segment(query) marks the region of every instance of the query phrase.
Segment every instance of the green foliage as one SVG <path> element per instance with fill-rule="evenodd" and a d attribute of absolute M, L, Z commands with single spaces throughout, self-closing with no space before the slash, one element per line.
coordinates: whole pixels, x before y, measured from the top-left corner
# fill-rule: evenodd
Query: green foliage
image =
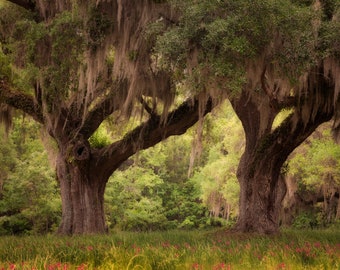
<path fill-rule="evenodd" d="M 311 229 L 315 228 L 320 225 L 320 221 L 315 213 L 309 212 L 303 212 L 296 216 L 293 222 L 292 226 L 297 229 Z"/>
<path fill-rule="evenodd" d="M 50 58 L 50 61 L 43 60 L 43 64 L 42 75 L 44 79 L 43 85 L 49 92 L 50 96 L 53 100 L 56 98 L 68 97 L 70 91 L 78 90 L 79 72 L 79 68 L 81 65 L 82 55 L 85 48 L 85 40 L 81 29 L 82 22 L 76 15 L 70 12 L 64 12 L 55 17 L 50 27 L 46 28 L 47 36 L 43 37 L 47 40 L 40 45 L 36 42 L 36 46 L 51 46 L 51 52 L 47 51 L 45 56 L 43 51 L 38 54 L 39 55 Z"/>
<path fill-rule="evenodd" d="M 44 233 L 54 230 L 59 221 L 61 212 L 61 204 L 58 192 L 59 192 L 53 171 L 50 167 L 46 153 L 41 144 L 36 138 L 39 128 L 27 120 L 23 124 L 20 119 L 15 119 L 14 125 L 14 129 L 7 140 L 2 137 L 1 150 L 0 157 L 2 161 L 0 167 L 0 234 Z"/>
<path fill-rule="evenodd" d="M 92 135 L 89 139 L 89 142 L 92 147 L 96 148 L 100 148 L 104 147 L 108 145 L 113 142 L 112 141 L 110 135 L 105 127 L 105 125 L 103 122 L 98 128 Z"/>
<path fill-rule="evenodd" d="M 229 104 L 225 104 L 214 116 L 215 120 L 212 124 L 212 119 L 207 118 L 209 132 L 208 133 L 210 145 L 206 164 L 197 170 L 192 179 L 196 186 L 204 205 L 208 208 L 211 214 L 216 217 L 221 217 L 229 219 L 235 219 L 238 215 L 238 205 L 240 189 L 236 175 L 237 168 L 244 141 L 242 127 L 238 119 L 232 112 Z M 225 119 L 219 115 L 228 115 Z M 222 118 L 218 121 L 215 121 L 220 117 Z"/>
<path fill-rule="evenodd" d="M 318 47 L 319 45 L 319 53 L 324 57 L 335 56 L 336 58 L 340 57 L 340 20 L 338 19 L 333 19 L 331 20 L 324 20 L 321 26 L 320 37 Z M 332 11 L 334 18 L 339 18 L 340 14 L 340 5 L 339 1 L 334 1 L 334 6 L 332 7 Z M 331 1 L 326 1 L 329 2 L 333 2 Z"/>
<path fill-rule="evenodd" d="M 7 178 L 9 173 L 14 169 L 15 165 L 15 153 L 13 148 L 13 144 L 6 138 L 6 134 L 3 128 L 4 127 L 0 127 L 0 138 L 1 136 L 3 142 L 1 143 L 0 148 L 0 165 L 1 163 L 0 172 L 0 181 Z M 1 195 L 1 188 L 0 190 L 0 197 Z"/>
<path fill-rule="evenodd" d="M 106 197 L 107 208 L 109 211 L 109 222 L 113 225 L 118 225 L 121 229 L 126 230 L 142 231 L 160 229 L 163 227 L 166 220 L 162 206 L 162 200 L 160 196 L 162 192 L 162 186 L 163 182 L 151 169 L 134 166 L 125 171 L 118 171 L 113 174 L 107 188 Z"/>
<path fill-rule="evenodd" d="M 112 20 L 110 20 L 109 16 L 105 15 L 100 11 L 95 8 L 92 8 L 90 12 L 89 17 L 86 24 L 87 24 L 86 29 L 87 27 L 88 37 L 88 44 L 92 49 L 96 49 L 96 47 L 101 45 L 106 38 L 108 31 L 112 26 L 113 25 Z"/>
<path fill-rule="evenodd" d="M 313 21 L 320 20 L 319 15 L 307 2 L 283 0 L 277 1 L 271 0 L 209 1 L 182 1 L 174 0 L 170 2 L 181 14 L 178 24 L 174 25 L 158 35 L 155 49 L 156 53 L 162 55 L 162 65 L 167 64 L 169 68 L 182 70 L 186 68 L 192 69 L 191 73 L 184 72 L 190 82 L 201 82 L 201 84 L 191 84 L 193 91 L 199 87 L 204 90 L 204 84 L 209 83 L 210 79 L 222 89 L 227 89 L 234 94 L 245 84 L 245 69 L 250 60 L 255 61 L 267 53 L 268 60 L 275 64 L 279 74 L 284 77 L 293 80 L 299 76 L 315 62 L 317 56 L 316 47 L 317 43 Z M 198 64 L 186 66 L 187 62 L 192 56 L 193 51 Z"/>
<path fill-rule="evenodd" d="M 306 200 L 313 201 L 313 205 L 308 205 L 308 212 L 302 211 L 295 219 L 293 226 L 300 228 L 308 226 L 327 226 L 336 221 L 337 210 L 336 208 L 337 200 L 333 202 L 333 192 L 337 192 L 340 188 L 340 146 L 334 142 L 331 133 L 329 123 L 320 127 L 311 138 L 297 149 L 289 162 L 289 173 L 296 179 L 298 186 L 297 194 L 302 198 L 306 198 Z M 323 200 L 323 204 L 315 203 L 321 199 Z M 331 202 L 336 204 L 332 207 Z"/>
<path fill-rule="evenodd" d="M 165 229 L 167 225 L 166 226 L 167 221 L 166 217 L 162 208 L 162 202 L 161 198 L 156 198 L 156 199 L 144 197 L 135 202 L 134 205 L 127 209 L 124 214 L 124 219 L 120 222 L 119 227 L 124 230 L 131 231 L 145 231 Z"/>
<path fill-rule="evenodd" d="M 324 184 L 327 176 L 331 175 L 337 184 L 340 185 L 340 146 L 333 141 L 330 130 L 329 128 L 323 130 L 321 138 L 315 139 L 309 144 L 305 144 L 289 163 L 290 173 L 293 174 L 300 179 L 300 183 L 310 189 L 314 190 Z"/>

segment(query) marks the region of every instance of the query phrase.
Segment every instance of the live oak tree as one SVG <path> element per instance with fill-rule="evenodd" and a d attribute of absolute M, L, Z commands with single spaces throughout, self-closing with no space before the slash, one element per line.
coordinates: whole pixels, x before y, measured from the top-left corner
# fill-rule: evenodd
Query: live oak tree
<path fill-rule="evenodd" d="M 196 94 L 176 107 L 172 106 L 175 99 L 175 82 L 170 70 L 160 67 L 157 63 L 158 59 L 151 53 L 155 38 L 154 30 L 148 32 L 151 23 L 161 21 L 165 18 L 172 22 L 174 14 L 167 4 L 149 0 L 85 1 L 58 0 L 51 1 L 12 0 L 0 2 L 0 92 L 1 118 L 9 124 L 12 108 L 20 110 L 41 124 L 46 133 L 56 142 L 56 172 L 61 191 L 62 205 L 62 219 L 59 234 L 105 233 L 106 229 L 103 205 L 103 195 L 108 178 L 122 163 L 139 150 L 152 146 L 169 136 L 182 134 L 201 117 L 212 109 L 213 105 L 212 99 L 205 94 Z M 89 139 L 105 119 L 112 117 L 116 123 L 136 113 L 138 105 L 141 121 L 118 140 L 107 145 L 90 144 Z"/>
<path fill-rule="evenodd" d="M 262 1 L 247 0 L 231 1 L 184 1 L 175 0 L 170 1 L 180 14 L 177 19 L 157 40 L 156 49 L 169 69 L 175 69 L 195 93 L 200 89 L 207 89 L 213 97 L 217 88 L 227 93 L 234 109 L 241 121 L 245 132 L 246 144 L 238 169 L 237 175 L 240 185 L 239 217 L 235 229 L 246 232 L 274 233 L 279 229 L 279 209 L 285 193 L 285 186 L 281 170 L 289 154 L 311 134 L 319 124 L 334 119 L 333 133 L 338 137 L 340 109 L 340 59 L 340 10 L 339 1 L 290 1 L 286 0 L 274 1 L 270 0 Z M 291 111 L 285 119 L 277 128 L 273 126 L 274 119 L 283 110 Z"/>

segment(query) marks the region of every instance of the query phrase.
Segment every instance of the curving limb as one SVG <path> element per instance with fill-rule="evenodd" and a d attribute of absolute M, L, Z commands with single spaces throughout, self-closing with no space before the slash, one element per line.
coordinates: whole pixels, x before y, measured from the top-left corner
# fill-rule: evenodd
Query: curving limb
<path fill-rule="evenodd" d="M 42 123 L 43 123 L 44 119 L 42 109 L 35 101 L 33 97 L 15 90 L 9 86 L 4 80 L 0 81 L 0 103 L 3 103 L 9 105 L 9 106 L 22 111 L 27 114 L 33 117 L 37 122 Z"/>
<path fill-rule="evenodd" d="M 27 0 L 6 0 L 9 2 L 19 6 L 27 10 L 34 11 L 36 11 L 36 4 L 35 2 L 37 1 Z"/>
<path fill-rule="evenodd" d="M 96 154 L 98 159 L 98 164 L 101 164 L 101 170 L 105 171 L 107 175 L 111 175 L 113 171 L 119 167 L 122 163 L 135 153 L 140 150 L 146 149 L 171 136 L 176 135 L 180 135 L 184 133 L 202 117 L 211 111 L 215 105 L 211 97 L 209 97 L 204 105 L 203 115 L 200 114 L 200 110 L 201 106 L 199 98 L 196 97 L 192 100 L 188 100 L 182 103 L 179 107 L 168 114 L 166 119 L 162 120 L 162 117 L 158 115 L 154 115 L 147 121 L 143 123 L 127 134 L 125 136 L 122 140 L 116 142 L 102 149 Z"/>

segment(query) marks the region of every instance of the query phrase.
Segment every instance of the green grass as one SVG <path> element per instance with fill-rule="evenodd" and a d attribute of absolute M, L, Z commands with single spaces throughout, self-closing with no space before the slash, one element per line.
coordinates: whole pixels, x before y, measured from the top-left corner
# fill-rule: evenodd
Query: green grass
<path fill-rule="evenodd" d="M 120 233 L 104 236 L 86 236 L 66 237 L 48 236 L 0 237 L 0 269 L 80 269 L 158 269 L 209 269 L 213 270 L 234 269 L 334 269 L 340 269 L 340 230 L 325 230 L 299 231 L 287 230 L 276 236 L 268 236 L 236 234 L 222 230 L 213 231 L 179 231 L 144 233 Z"/>

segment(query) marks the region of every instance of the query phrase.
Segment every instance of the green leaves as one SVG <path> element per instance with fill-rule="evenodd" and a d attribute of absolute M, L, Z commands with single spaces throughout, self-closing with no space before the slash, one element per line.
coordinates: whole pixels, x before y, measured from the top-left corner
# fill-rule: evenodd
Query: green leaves
<path fill-rule="evenodd" d="M 97 148 L 101 148 L 106 146 L 113 142 L 112 141 L 109 133 L 105 127 L 105 124 L 101 124 L 95 132 L 89 139 L 89 144 L 90 142 L 91 147 Z"/>
<path fill-rule="evenodd" d="M 0 234 L 19 234 L 32 232 L 37 233 L 46 233 L 54 229 L 59 222 L 61 211 L 61 202 L 58 193 L 58 189 L 54 174 L 48 161 L 47 154 L 40 143 L 36 138 L 39 131 L 37 125 L 27 122 L 21 123 L 22 119 L 15 119 L 14 124 L 14 130 L 6 141 L 2 135 L 2 140 L 0 148 Z"/>
<path fill-rule="evenodd" d="M 333 141 L 330 134 L 330 129 L 323 130 L 323 135 L 320 139 L 315 139 L 309 144 L 305 144 L 289 163 L 290 173 L 293 174 L 300 179 L 300 184 L 308 189 L 313 190 L 323 185 L 328 185 L 328 176 L 332 177 L 339 186 L 340 184 L 340 146 Z"/>
<path fill-rule="evenodd" d="M 256 0 L 222 1 L 170 1 L 180 14 L 179 21 L 164 32 L 158 35 L 155 51 L 162 56 L 162 60 L 174 69 L 189 69 L 187 79 L 192 81 L 201 80 L 202 75 L 191 78 L 198 74 L 204 74 L 205 87 L 210 86 L 208 82 L 223 80 L 217 87 L 235 92 L 245 84 L 245 78 L 246 66 L 249 61 L 256 61 L 265 57 L 266 61 L 274 65 L 280 75 L 294 81 L 316 61 L 317 56 L 316 45 L 318 41 L 318 23 L 321 19 L 320 14 L 307 3 L 298 3 L 285 0 L 275 1 L 271 0 L 261 1 Z M 198 88 L 196 84 L 192 89 Z M 199 88 L 204 90 L 204 85 Z M 200 72 L 194 69 L 200 69 Z"/>
<path fill-rule="evenodd" d="M 150 169 L 136 166 L 132 166 L 128 170 L 115 172 L 108 184 L 106 195 L 107 208 L 109 209 L 109 215 L 112 215 L 110 222 L 124 230 L 146 231 L 164 228 L 166 224 L 166 219 L 162 205 L 162 201 L 161 197 L 163 180 Z"/>

